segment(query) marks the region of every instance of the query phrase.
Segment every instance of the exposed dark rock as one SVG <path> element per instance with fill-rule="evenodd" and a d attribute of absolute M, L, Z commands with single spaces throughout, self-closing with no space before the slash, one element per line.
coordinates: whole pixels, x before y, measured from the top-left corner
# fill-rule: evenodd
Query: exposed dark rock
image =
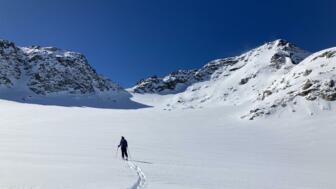
<path fill-rule="evenodd" d="M 263 92 L 262 99 L 263 101 L 266 97 L 271 95 L 272 93 L 272 91 L 270 90 L 266 90 Z"/>
<path fill-rule="evenodd" d="M 326 58 L 330 58 L 336 56 L 336 51 L 327 51 L 313 58 L 312 61 L 317 60 L 315 59 L 326 57 Z"/>
<path fill-rule="evenodd" d="M 285 54 L 277 53 L 273 55 L 271 59 L 271 65 L 275 67 L 276 69 L 280 69 L 282 65 L 284 65 L 286 62 L 286 56 Z"/>
<path fill-rule="evenodd" d="M 309 74 L 313 71 L 309 69 L 308 70 L 304 70 L 306 71 L 302 74 L 305 76 L 311 75 Z"/>
<path fill-rule="evenodd" d="M 335 81 L 334 80 L 330 80 L 327 82 L 327 86 L 331 88 L 335 86 Z"/>
<path fill-rule="evenodd" d="M 335 92 L 329 93 L 322 93 L 321 96 L 322 98 L 328 101 L 335 101 L 336 99 L 336 90 Z"/>
<path fill-rule="evenodd" d="M 304 84 L 302 88 L 302 90 L 305 90 L 311 87 L 313 84 L 310 80 L 307 80 Z"/>
<path fill-rule="evenodd" d="M 240 80 L 239 85 L 243 85 L 247 83 L 248 83 L 248 82 L 250 78 L 248 77 L 246 78 L 244 78 Z"/>

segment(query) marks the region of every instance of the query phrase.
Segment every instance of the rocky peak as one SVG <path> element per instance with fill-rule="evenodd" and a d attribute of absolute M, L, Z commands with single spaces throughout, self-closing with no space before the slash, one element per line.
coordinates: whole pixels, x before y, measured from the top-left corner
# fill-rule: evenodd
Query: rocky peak
<path fill-rule="evenodd" d="M 176 93 L 176 92 L 184 90 L 188 85 L 191 81 L 196 71 L 197 70 L 179 70 L 174 72 L 173 72 L 164 77 L 161 77 L 153 76 L 139 81 L 136 86 L 132 88 L 132 91 L 136 93 L 158 93 L 163 94 Z"/>
<path fill-rule="evenodd" d="M 206 81 L 228 75 L 237 70 L 238 70 L 247 64 L 255 62 L 256 59 L 262 59 L 266 61 L 257 61 L 259 65 L 254 65 L 260 70 L 266 69 L 269 67 L 277 70 L 285 66 L 292 66 L 300 62 L 310 54 L 308 52 L 301 49 L 295 45 L 283 39 L 278 39 L 251 50 L 238 56 L 219 59 L 211 61 L 199 69 L 178 71 L 170 74 L 164 77 L 148 78 L 140 81 L 132 89 L 133 92 L 138 93 L 148 93 L 171 94 L 182 92 L 191 85 L 198 82 Z M 251 77 L 257 73 L 252 73 L 242 78 Z"/>
<path fill-rule="evenodd" d="M 0 87 L 3 90 L 12 88 L 15 89 L 25 90 L 25 87 L 27 92 L 39 95 L 43 95 L 60 93 L 82 95 L 86 95 L 123 90 L 120 87 L 109 80 L 97 74 L 97 72 L 92 68 L 83 54 L 59 49 L 54 47 L 42 47 L 38 46 L 24 47 L 18 47 L 12 42 L 5 40 L 0 40 Z"/>
<path fill-rule="evenodd" d="M 2 86 L 9 87 L 13 86 L 15 80 L 21 79 L 20 78 L 22 74 L 21 67 L 25 65 L 26 59 L 22 50 L 19 48 L 12 42 L 5 40 L 0 40 L 0 87 Z"/>

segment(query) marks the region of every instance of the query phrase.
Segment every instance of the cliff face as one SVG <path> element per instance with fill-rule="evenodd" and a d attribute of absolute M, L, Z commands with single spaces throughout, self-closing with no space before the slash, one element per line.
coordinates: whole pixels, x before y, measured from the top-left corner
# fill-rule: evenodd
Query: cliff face
<path fill-rule="evenodd" d="M 85 56 L 79 53 L 67 51 L 51 47 L 17 47 L 14 43 L 4 40 L 0 40 L 0 86 L 3 88 L 25 88 L 29 91 L 39 95 L 45 95 L 59 93 L 64 93 L 81 95 L 94 94 L 104 92 L 109 92 L 122 90 L 122 88 L 105 78 L 97 74 L 95 70 L 90 66 Z"/>
<path fill-rule="evenodd" d="M 67 51 L 52 47 L 41 47 L 37 46 L 27 47 L 21 47 L 17 46 L 12 42 L 5 40 L 0 40 L 0 99 L 12 100 L 22 102 L 49 105 L 76 106 L 84 106 L 104 108 L 124 108 L 129 109 L 145 107 L 145 106 L 130 100 L 131 94 L 110 80 L 100 75 L 92 68 L 83 54 Z"/>

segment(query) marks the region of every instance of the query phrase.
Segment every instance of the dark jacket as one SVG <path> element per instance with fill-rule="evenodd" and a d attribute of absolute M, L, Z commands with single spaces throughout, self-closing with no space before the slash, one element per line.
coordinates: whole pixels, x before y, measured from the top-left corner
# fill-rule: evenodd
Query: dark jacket
<path fill-rule="evenodd" d="M 128 147 L 127 140 L 123 138 L 122 138 L 119 145 L 117 146 L 120 147 L 123 149 L 126 149 Z"/>

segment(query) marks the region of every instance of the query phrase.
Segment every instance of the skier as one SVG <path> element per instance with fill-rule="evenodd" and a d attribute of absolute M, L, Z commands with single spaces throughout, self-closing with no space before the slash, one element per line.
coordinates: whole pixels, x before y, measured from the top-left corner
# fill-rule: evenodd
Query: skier
<path fill-rule="evenodd" d="M 124 160 L 128 160 L 128 156 L 127 152 L 128 144 L 126 139 L 122 136 L 121 138 L 120 145 L 119 143 L 118 148 L 121 147 L 122 157 Z"/>

